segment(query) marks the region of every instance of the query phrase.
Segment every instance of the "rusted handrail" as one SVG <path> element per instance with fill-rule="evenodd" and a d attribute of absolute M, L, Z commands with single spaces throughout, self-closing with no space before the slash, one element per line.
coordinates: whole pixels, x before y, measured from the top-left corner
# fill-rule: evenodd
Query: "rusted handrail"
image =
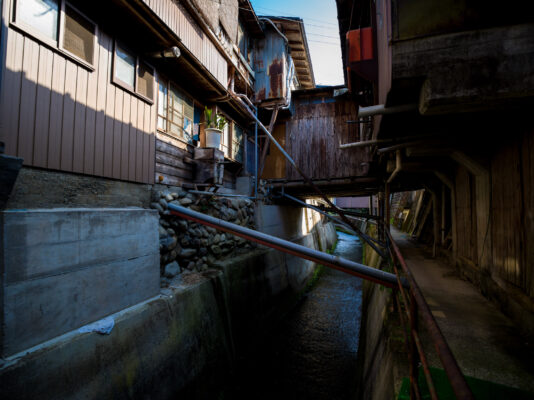
<path fill-rule="evenodd" d="M 410 299 L 410 311 L 408 314 L 414 344 L 418 351 L 430 392 L 433 399 L 437 397 L 428 366 L 416 328 L 417 318 L 417 313 L 421 314 L 421 318 L 429 332 L 433 343 L 456 396 L 460 400 L 474 400 L 474 396 L 465 379 L 450 348 L 447 343 L 418 285 L 417 284 L 389 230 L 385 229 L 396 274 L 400 278 L 399 272 L 396 267 L 395 260 L 400 265 L 409 285 Z M 399 289 L 403 298 L 405 305 L 408 306 L 405 292 L 403 287 L 399 284 Z M 416 384 L 413 380 L 414 376 L 411 376 L 412 384 Z"/>

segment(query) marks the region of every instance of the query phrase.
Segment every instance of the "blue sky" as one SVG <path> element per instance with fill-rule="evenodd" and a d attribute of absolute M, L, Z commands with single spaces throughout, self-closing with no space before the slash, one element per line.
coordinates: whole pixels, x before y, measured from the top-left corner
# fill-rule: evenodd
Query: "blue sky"
<path fill-rule="evenodd" d="M 325 85 L 332 85 L 343 84 L 341 52 L 335 0 L 250 0 L 258 15 L 293 16 L 303 18 L 311 55 L 316 84 Z"/>

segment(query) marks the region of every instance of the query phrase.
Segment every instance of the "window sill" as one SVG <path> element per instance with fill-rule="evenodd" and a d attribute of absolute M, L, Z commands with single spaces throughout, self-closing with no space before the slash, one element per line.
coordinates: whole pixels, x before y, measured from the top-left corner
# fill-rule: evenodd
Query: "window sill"
<path fill-rule="evenodd" d="M 188 142 L 184 139 L 167 132 L 157 128 L 157 133 L 164 135 L 171 138 L 179 141 L 189 146 L 194 147 L 195 147 L 193 144 Z"/>
<path fill-rule="evenodd" d="M 126 91 L 132 95 L 151 105 L 155 102 L 151 99 L 143 95 L 138 93 L 130 86 L 121 82 L 121 81 L 113 77 L 112 79 L 112 83 L 116 86 Z"/>
<path fill-rule="evenodd" d="M 45 37 L 38 33 L 33 29 L 27 27 L 23 24 L 12 21 L 10 23 L 10 27 L 18 31 L 22 34 L 31 38 L 36 41 L 45 46 L 54 52 L 63 56 L 69 60 L 75 63 L 91 72 L 95 72 L 95 67 L 91 64 L 81 59 L 67 51 L 59 47 L 57 42 L 49 38 Z"/>

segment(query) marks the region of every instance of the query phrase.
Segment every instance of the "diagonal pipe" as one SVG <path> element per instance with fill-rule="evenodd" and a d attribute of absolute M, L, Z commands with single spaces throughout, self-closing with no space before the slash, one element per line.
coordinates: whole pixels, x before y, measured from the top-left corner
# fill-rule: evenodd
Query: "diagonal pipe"
<path fill-rule="evenodd" d="M 180 206 L 169 204 L 168 207 L 171 213 L 189 220 L 238 236 L 298 257 L 303 258 L 352 275 L 392 288 L 398 285 L 396 275 L 339 257 L 325 253 L 285 240 L 235 224 Z M 408 285 L 403 279 L 403 285 Z"/>

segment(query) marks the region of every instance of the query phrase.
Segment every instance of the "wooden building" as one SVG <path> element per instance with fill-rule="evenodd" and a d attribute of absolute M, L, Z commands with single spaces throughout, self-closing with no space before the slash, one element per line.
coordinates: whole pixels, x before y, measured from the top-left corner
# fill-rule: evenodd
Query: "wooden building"
<path fill-rule="evenodd" d="M 11 0 L 2 2 L 0 122 L 0 141 L 4 142 L 6 154 L 24 158 L 24 166 L 144 183 L 182 184 L 193 180 L 193 148 L 204 145 L 202 122 L 204 107 L 215 107 L 230 121 L 223 136 L 221 149 L 229 163 L 226 182 L 231 185 L 237 171 L 246 168 L 245 145 L 253 120 L 241 104 L 229 96 L 229 90 L 253 96 L 252 42 L 263 35 L 262 28 L 248 0 L 213 6 L 213 2 L 160 0 L 132 1 L 119 0 L 90 2 L 57 0 Z"/>

